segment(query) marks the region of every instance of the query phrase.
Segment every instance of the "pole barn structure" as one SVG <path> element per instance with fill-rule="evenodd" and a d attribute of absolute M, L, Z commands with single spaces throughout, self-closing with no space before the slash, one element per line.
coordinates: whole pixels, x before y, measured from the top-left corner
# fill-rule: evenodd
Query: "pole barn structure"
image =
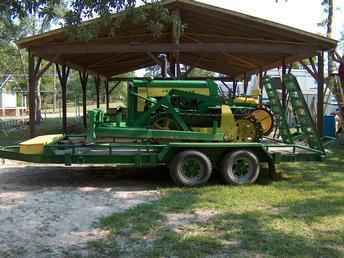
<path fill-rule="evenodd" d="M 324 92 L 324 51 L 332 51 L 338 45 L 335 40 L 259 18 L 197 2 L 188 0 L 162 0 L 162 5 L 167 8 L 174 18 L 172 23 L 164 28 L 159 38 L 147 31 L 145 25 L 129 21 L 122 25 L 115 34 L 111 33 L 111 24 L 99 30 L 95 39 L 85 42 L 68 39 L 65 29 L 59 29 L 21 40 L 16 44 L 21 48 L 29 49 L 29 86 L 30 126 L 31 134 L 35 135 L 35 101 L 37 81 L 51 63 L 55 63 L 60 69 L 60 80 L 62 89 L 68 91 L 67 85 L 69 69 L 79 70 L 83 94 L 83 115 L 86 116 L 86 91 L 88 75 L 93 75 L 97 86 L 98 96 L 100 85 L 107 85 L 114 76 L 158 64 L 163 68 L 164 62 L 160 57 L 163 53 L 170 64 L 170 75 L 175 78 L 182 78 L 180 70 L 180 64 L 187 65 L 191 69 L 197 67 L 222 74 L 234 81 L 242 80 L 255 73 L 261 74 L 271 68 L 282 67 L 282 76 L 286 74 L 288 65 L 300 61 L 318 82 L 318 131 L 322 132 Z M 124 14 L 119 13 L 112 16 L 112 23 L 114 27 L 116 20 Z M 283 105 L 286 99 L 284 86 L 282 85 Z M 66 129 L 66 115 L 64 111 L 63 128 Z M 41 68 L 42 59 L 47 60 L 48 64 Z M 80 25 L 85 26 L 96 21 L 96 19 Z M 302 61 L 309 58 L 309 65 Z M 66 106 L 66 100 L 62 101 Z"/>

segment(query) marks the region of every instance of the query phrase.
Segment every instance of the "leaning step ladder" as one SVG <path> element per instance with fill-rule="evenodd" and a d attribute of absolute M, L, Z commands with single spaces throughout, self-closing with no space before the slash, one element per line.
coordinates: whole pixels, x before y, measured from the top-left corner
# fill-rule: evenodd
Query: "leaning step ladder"
<path fill-rule="evenodd" d="M 277 90 L 274 86 L 273 88 L 272 80 L 270 76 L 266 76 L 264 77 L 263 78 L 263 84 L 265 88 L 270 103 L 270 107 L 274 115 L 279 131 L 279 133 L 284 143 L 291 144 L 295 143 L 291 134 L 288 126 L 286 113 L 283 109 L 281 104 Z"/>
<path fill-rule="evenodd" d="M 302 92 L 297 80 L 295 76 L 291 74 L 285 75 L 283 80 L 289 95 L 289 99 L 293 109 L 297 117 L 303 137 L 311 148 L 324 152 L 324 149 L 320 138 L 316 129 L 315 124 L 311 115 L 309 109 L 305 100 Z"/>

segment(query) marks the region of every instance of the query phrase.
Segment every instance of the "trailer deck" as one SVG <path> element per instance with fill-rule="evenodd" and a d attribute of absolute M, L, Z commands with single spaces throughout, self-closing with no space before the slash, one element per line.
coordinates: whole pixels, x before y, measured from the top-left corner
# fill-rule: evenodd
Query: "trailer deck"
<path fill-rule="evenodd" d="M 168 164 L 171 154 L 185 149 L 192 149 L 201 150 L 205 152 L 214 151 L 222 151 L 227 152 L 236 149 L 252 149 L 258 152 L 264 153 L 275 162 L 310 161 L 321 161 L 325 156 L 321 151 L 315 150 L 302 145 L 290 144 L 266 143 L 213 143 L 215 142 L 201 143 L 193 142 L 189 143 L 175 142 L 163 144 L 159 144 L 143 143 L 139 144 L 135 143 L 109 143 L 105 144 L 65 143 L 68 142 L 73 142 L 73 139 L 80 139 L 80 137 L 69 137 L 64 140 L 53 144 L 46 145 L 42 154 L 26 154 L 20 153 L 20 146 L 8 146 L 0 148 L 0 157 L 4 159 L 10 159 L 38 163 L 50 163 L 70 165 L 73 164 L 114 164 L 112 165 L 131 164 L 134 166 L 151 166 L 164 165 Z M 267 158 L 262 159 L 266 162 Z"/>

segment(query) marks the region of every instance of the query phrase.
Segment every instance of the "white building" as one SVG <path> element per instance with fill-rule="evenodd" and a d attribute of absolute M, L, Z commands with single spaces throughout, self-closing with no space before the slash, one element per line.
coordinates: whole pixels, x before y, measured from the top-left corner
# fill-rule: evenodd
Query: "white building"
<path fill-rule="evenodd" d="M 4 80 L 0 82 L 0 115 L 1 117 L 8 116 L 19 116 L 24 114 L 26 109 L 26 98 L 22 95 L 24 94 L 20 94 L 22 104 L 19 107 L 18 102 L 18 98 L 19 96 L 15 90 L 10 86 L 17 86 L 17 82 L 15 80 L 11 75 L 6 75 L 8 76 L 5 76 Z"/>

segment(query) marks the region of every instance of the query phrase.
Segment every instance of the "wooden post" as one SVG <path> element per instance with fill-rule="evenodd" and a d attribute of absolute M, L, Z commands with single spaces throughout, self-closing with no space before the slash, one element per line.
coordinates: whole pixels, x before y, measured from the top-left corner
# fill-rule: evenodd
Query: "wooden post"
<path fill-rule="evenodd" d="M 233 82 L 233 98 L 235 98 L 237 93 L 237 80 L 233 80 L 232 84 Z"/>
<path fill-rule="evenodd" d="M 161 65 L 160 63 L 161 69 L 161 75 L 163 78 L 167 78 L 167 58 L 166 54 L 161 54 L 159 57 L 161 61 Z"/>
<path fill-rule="evenodd" d="M 176 78 L 176 65 L 174 61 L 175 60 L 170 60 L 170 68 L 169 66 L 170 73 L 173 78 Z"/>
<path fill-rule="evenodd" d="M 317 97 L 318 95 L 317 104 L 317 125 L 318 133 L 320 137 L 323 135 L 323 130 L 324 102 L 324 52 L 322 51 L 318 53 L 318 81 L 317 79 L 318 85 L 318 90 Z"/>
<path fill-rule="evenodd" d="M 98 75 L 93 79 L 95 79 L 96 95 L 96 104 L 97 108 L 100 108 L 100 77 Z"/>
<path fill-rule="evenodd" d="M 82 94 L 83 112 L 83 120 L 84 128 L 87 128 L 87 91 L 86 93 L 88 78 L 88 74 L 86 71 L 80 72 L 79 70 L 79 76 L 82 88 Z"/>
<path fill-rule="evenodd" d="M 177 65 L 176 64 L 177 72 L 177 79 L 181 79 L 182 72 L 181 74 L 181 68 L 180 64 L 179 57 L 180 54 L 178 52 Z"/>
<path fill-rule="evenodd" d="M 175 8 L 172 12 L 173 21 L 172 23 L 172 27 L 171 34 L 172 32 L 171 39 L 173 44 L 180 45 L 181 33 L 181 29 L 182 23 L 181 19 L 180 10 Z M 171 67 L 173 70 L 173 75 L 179 79 L 181 77 L 180 66 L 180 51 L 176 51 L 171 54 L 172 56 Z"/>
<path fill-rule="evenodd" d="M 244 77 L 244 94 L 246 97 L 248 88 L 248 81 L 249 83 L 248 78 L 245 72 Z"/>
<path fill-rule="evenodd" d="M 260 70 L 258 75 L 259 77 L 259 88 L 260 94 L 259 99 L 259 103 L 262 104 L 263 98 L 263 79 L 262 81 L 263 76 L 263 72 L 264 71 Z"/>
<path fill-rule="evenodd" d="M 108 102 L 110 102 L 109 89 L 109 84 L 108 80 L 106 80 L 104 81 L 105 85 L 106 99 L 106 111 L 108 111 L 110 107 L 110 103 Z"/>
<path fill-rule="evenodd" d="M 56 68 L 57 70 L 60 83 L 61 87 L 62 99 L 62 124 L 63 132 L 66 133 L 67 133 L 67 85 L 70 69 L 70 68 L 65 65 L 62 65 L 60 69 L 60 65 L 56 64 Z"/>
<path fill-rule="evenodd" d="M 30 49 L 29 48 L 28 55 L 28 63 L 29 83 L 29 87 L 28 92 L 29 98 L 29 120 L 30 132 L 30 136 L 33 137 L 36 135 L 35 116 L 36 104 L 35 100 L 36 100 L 36 79 L 34 74 L 35 66 L 35 60 L 33 55 Z"/>

